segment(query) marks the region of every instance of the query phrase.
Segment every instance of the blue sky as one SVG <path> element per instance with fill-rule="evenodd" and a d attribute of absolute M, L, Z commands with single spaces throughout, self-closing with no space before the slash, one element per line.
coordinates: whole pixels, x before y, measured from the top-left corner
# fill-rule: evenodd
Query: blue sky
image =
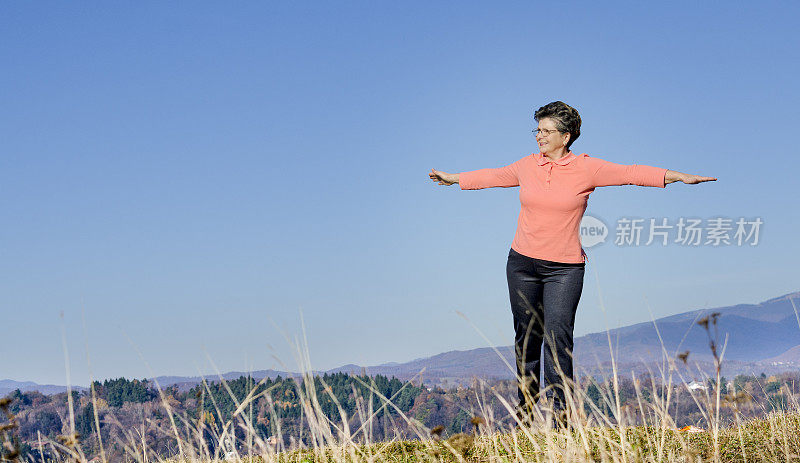
<path fill-rule="evenodd" d="M 532 111 L 558 99 L 577 107 L 583 118 L 582 134 L 572 150 L 623 164 L 645 164 L 720 178 L 716 183 L 668 186 L 665 190 L 630 186 L 597 189 L 586 212 L 611 225 L 620 217 L 759 217 L 764 221 L 758 246 L 615 246 L 611 241 L 590 249 L 586 282 L 576 324 L 577 335 L 703 307 L 756 302 L 800 289 L 796 264 L 798 215 L 795 211 L 798 155 L 793 136 L 798 125 L 800 44 L 793 31 L 800 8 L 796 2 L 648 3 L 310 2 L 75 4 L 41 2 L 4 4 L 0 8 L 1 103 L 0 122 L 0 305 L 6 337 L 0 349 L 0 378 L 65 384 L 63 328 L 73 382 L 86 385 L 90 374 L 97 378 L 207 373 L 240 369 L 295 368 L 291 340 L 302 336 L 301 312 L 313 368 L 330 368 L 350 362 L 368 365 L 487 345 L 477 328 L 494 344 L 509 345 L 513 337 L 504 268 L 519 209 L 516 188 L 468 191 L 434 185 L 426 176 L 431 168 L 454 172 L 506 165 L 534 151 Z"/>

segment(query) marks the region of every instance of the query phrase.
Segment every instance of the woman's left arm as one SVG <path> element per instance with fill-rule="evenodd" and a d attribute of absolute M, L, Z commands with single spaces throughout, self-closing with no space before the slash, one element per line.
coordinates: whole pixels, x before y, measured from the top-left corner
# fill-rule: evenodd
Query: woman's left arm
<path fill-rule="evenodd" d="M 664 188 L 667 184 L 679 181 L 689 184 L 718 180 L 716 178 L 687 174 L 662 168 L 644 165 L 621 165 L 583 154 L 581 158 L 585 165 L 593 187 L 599 187 L 617 185 L 634 185 Z"/>
<path fill-rule="evenodd" d="M 683 173 L 671 170 L 667 170 L 665 177 L 665 185 L 668 184 L 680 181 L 686 184 L 696 184 L 709 181 L 715 181 L 718 179 L 714 177 L 709 177 L 690 174 Z"/>

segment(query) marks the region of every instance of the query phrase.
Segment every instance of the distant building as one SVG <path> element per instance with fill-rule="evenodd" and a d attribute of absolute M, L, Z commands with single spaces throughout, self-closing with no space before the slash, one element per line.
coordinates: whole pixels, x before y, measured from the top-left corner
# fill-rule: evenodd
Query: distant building
<path fill-rule="evenodd" d="M 703 390 L 707 390 L 707 386 L 703 383 L 699 381 L 693 381 L 687 385 L 687 387 L 690 391 Z"/>

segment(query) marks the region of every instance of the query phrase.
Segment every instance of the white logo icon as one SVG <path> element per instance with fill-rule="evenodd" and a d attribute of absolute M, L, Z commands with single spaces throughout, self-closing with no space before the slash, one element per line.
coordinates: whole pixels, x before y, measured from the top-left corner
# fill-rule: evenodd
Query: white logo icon
<path fill-rule="evenodd" d="M 588 248 L 604 242 L 608 234 L 608 228 L 602 221 L 594 217 L 585 215 L 580 222 L 580 235 L 581 245 L 586 248 Z"/>

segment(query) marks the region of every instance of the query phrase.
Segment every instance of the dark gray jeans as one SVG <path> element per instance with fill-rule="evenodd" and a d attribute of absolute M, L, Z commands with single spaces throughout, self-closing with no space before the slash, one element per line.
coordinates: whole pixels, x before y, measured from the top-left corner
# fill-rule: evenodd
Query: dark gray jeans
<path fill-rule="evenodd" d="M 514 325 L 517 374 L 520 379 L 518 391 L 520 406 L 533 405 L 540 392 L 539 380 L 541 367 L 541 351 L 544 344 L 544 382 L 546 386 L 546 396 L 553 400 L 554 409 L 561 410 L 565 409 L 564 390 L 559 370 L 571 381 L 573 377 L 573 366 L 572 357 L 574 320 L 583 285 L 585 263 L 561 263 L 527 257 L 511 249 L 508 256 L 507 277 Z"/>

